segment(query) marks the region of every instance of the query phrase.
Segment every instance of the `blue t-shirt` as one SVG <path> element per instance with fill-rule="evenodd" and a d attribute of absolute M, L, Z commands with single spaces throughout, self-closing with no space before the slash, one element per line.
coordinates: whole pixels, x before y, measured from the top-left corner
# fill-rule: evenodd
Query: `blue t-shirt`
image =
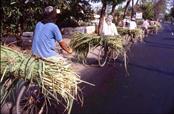
<path fill-rule="evenodd" d="M 42 58 L 45 58 L 57 55 L 58 54 L 55 49 L 56 45 L 56 41 L 60 42 L 62 40 L 62 36 L 60 31 L 57 25 L 53 23 L 49 23 L 43 24 L 42 22 L 38 22 L 36 25 L 35 29 L 34 34 L 32 45 L 32 54 L 33 54 Z"/>

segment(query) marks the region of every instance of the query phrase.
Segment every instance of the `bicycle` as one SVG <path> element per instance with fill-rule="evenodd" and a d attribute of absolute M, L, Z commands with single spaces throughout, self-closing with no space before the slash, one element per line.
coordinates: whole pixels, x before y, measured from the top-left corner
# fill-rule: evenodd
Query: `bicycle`
<path fill-rule="evenodd" d="M 150 30 L 143 27 L 142 26 L 143 33 L 143 37 L 148 37 L 149 33 L 150 35 Z"/>
<path fill-rule="evenodd" d="M 149 30 L 149 34 L 157 34 L 158 33 L 158 29 L 157 26 L 152 26 L 148 28 Z"/>
<path fill-rule="evenodd" d="M 35 114 L 39 112 L 39 114 L 42 114 L 43 110 L 44 109 L 40 107 L 40 110 L 35 110 L 36 105 L 37 107 L 43 104 L 44 97 L 45 96 L 41 95 L 41 91 L 39 91 L 39 89 L 38 85 L 35 84 L 30 82 L 23 79 L 16 78 L 16 77 L 11 74 L 8 76 L 6 76 L 3 80 L 2 79 L 0 84 L 1 86 L 1 93 L 6 95 L 0 96 L 2 97 L 1 100 L 2 105 L 4 105 L 8 100 L 12 103 L 12 107 L 9 107 L 10 113 L 13 113 L 15 105 L 16 105 L 16 113 L 19 114 L 27 113 L 28 114 L 33 113 Z M 14 96 L 18 95 L 15 97 Z M 13 97 L 14 97 L 14 98 L 10 98 Z M 34 105 L 34 109 L 33 107 Z"/>
<path fill-rule="evenodd" d="M 106 66 L 104 65 L 106 64 L 108 60 L 113 59 L 114 61 L 118 58 L 119 54 L 117 52 L 113 51 L 113 49 L 109 47 L 108 48 L 106 52 L 106 48 L 102 46 L 103 47 L 100 47 L 98 58 L 98 63 L 100 67 Z"/>
<path fill-rule="evenodd" d="M 26 81 L 24 81 L 21 87 L 17 98 L 16 105 L 16 110 L 17 114 L 21 114 L 25 113 L 30 114 L 42 114 L 44 110 L 45 105 L 46 101 L 45 103 L 45 98 L 42 93 L 40 87 L 36 84 L 32 82 Z"/>
<path fill-rule="evenodd" d="M 13 76 L 12 74 L 8 74 L 8 77 L 3 77 L 3 75 L 2 75 L 0 83 L 1 93 L 0 91 L 1 95 L 0 98 L 1 96 L 1 102 L 0 100 L 1 104 L 2 107 L 6 105 L 7 102 L 10 102 L 11 106 L 9 107 L 8 107 L 10 112 L 12 112 L 15 102 L 15 99 L 13 99 L 13 94 L 15 91 L 14 92 L 15 86 L 11 83 L 17 83 L 18 79 Z"/>
<path fill-rule="evenodd" d="M 10 113 L 23 114 L 44 114 L 48 113 L 48 110 L 54 112 L 64 112 L 64 107 L 61 106 L 63 105 L 57 105 L 57 103 L 54 99 L 53 97 L 49 96 L 49 102 L 43 94 L 44 90 L 43 92 L 40 86 L 36 83 L 32 81 L 26 79 L 20 78 L 14 76 L 13 73 L 10 73 L 7 77 L 7 74 L 4 78 L 2 74 L 0 85 L 1 87 L 1 93 L 4 94 L 10 94 L 1 96 L 1 101 L 2 105 L 9 101 L 12 103 L 12 107 L 9 107 Z M 58 95 L 56 96 L 61 98 L 61 96 Z M 11 98 L 14 97 L 14 99 Z M 70 113 L 70 112 L 71 111 L 67 112 Z"/>
<path fill-rule="evenodd" d="M 113 50 L 115 49 L 110 46 L 108 46 L 108 45 L 105 40 L 104 42 L 103 40 L 102 45 L 103 46 L 100 46 L 98 57 L 98 65 L 101 67 L 105 66 L 105 65 L 107 62 L 108 61 L 112 59 L 115 61 L 118 57 L 120 53 L 115 50 Z"/>
<path fill-rule="evenodd" d="M 60 112 L 65 112 L 64 107 L 60 107 L 63 105 L 57 105 L 57 103 L 59 102 L 55 101 L 55 97 L 51 96 L 53 95 L 45 96 L 44 93 L 45 92 L 43 88 L 39 86 L 39 84 L 34 81 L 36 80 L 30 81 L 32 80 L 23 79 L 22 82 L 23 82 L 20 87 L 20 92 L 19 90 L 18 96 L 16 102 L 16 113 L 19 114 L 47 114 L 48 112 L 51 113 L 53 112 L 56 113 L 59 111 Z M 42 59 L 40 60 L 46 61 L 50 63 L 54 63 L 55 62 L 51 61 L 37 57 L 33 55 L 31 55 L 37 59 Z M 56 99 L 60 98 L 62 97 L 57 94 L 56 97 L 57 97 Z M 69 110 L 68 114 L 70 114 L 70 111 L 72 110 Z M 52 92 L 51 90 L 50 94 Z M 71 104 L 70 104 L 71 106 L 73 105 Z"/>
<path fill-rule="evenodd" d="M 134 40 L 134 35 L 130 33 L 130 30 L 128 33 L 124 35 L 123 40 L 123 46 L 126 52 L 129 51 L 133 44 L 137 42 Z"/>

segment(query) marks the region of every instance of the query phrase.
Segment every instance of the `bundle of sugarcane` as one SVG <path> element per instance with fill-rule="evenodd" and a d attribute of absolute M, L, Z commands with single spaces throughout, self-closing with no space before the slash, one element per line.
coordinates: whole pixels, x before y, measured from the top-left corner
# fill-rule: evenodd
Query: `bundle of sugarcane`
<path fill-rule="evenodd" d="M 76 74 L 71 68 L 70 64 L 62 60 L 58 61 L 47 61 L 31 56 L 12 50 L 12 49 L 5 46 L 1 46 L 1 61 L 0 59 L 1 65 L 1 83 L 8 75 L 6 74 L 12 73 L 15 77 L 17 79 L 23 79 L 32 82 L 34 82 L 39 85 L 45 98 L 48 100 L 53 97 L 58 103 L 63 103 L 63 106 L 65 106 L 65 109 L 69 110 L 70 108 L 70 103 L 74 98 L 75 100 L 80 97 L 79 96 L 80 89 L 78 85 L 79 84 L 83 82 L 84 83 L 88 83 L 80 79 L 79 75 Z M 7 94 L 2 94 L 2 98 L 6 98 Z M 1 98 L 1 103 L 5 100 L 4 99 L 2 100 Z M 57 96 L 62 96 L 60 100 L 60 97 Z M 63 102 L 61 102 L 62 100 L 61 99 L 63 98 Z M 17 83 L 13 83 L 11 84 L 15 84 Z"/>
<path fill-rule="evenodd" d="M 144 36 L 143 30 L 139 28 L 131 30 L 130 29 L 130 34 L 132 34 L 134 40 L 137 41 L 142 41 L 143 37 L 144 38 L 143 34 Z"/>
<path fill-rule="evenodd" d="M 73 34 L 72 39 L 71 37 L 70 45 L 73 49 L 77 55 L 77 59 L 80 61 L 82 61 L 86 59 L 89 52 L 91 48 L 96 47 L 100 44 L 100 36 L 98 36 L 95 34 L 91 35 L 91 34 L 78 33 L 74 33 L 76 34 Z"/>
<path fill-rule="evenodd" d="M 114 49 L 114 50 L 118 52 L 123 51 L 123 47 L 122 38 L 119 36 L 99 36 L 95 34 L 77 33 L 75 33 L 72 38 L 70 42 L 70 45 L 76 53 L 78 60 L 82 61 L 85 60 L 86 60 L 88 54 L 91 48 L 95 48 L 95 47 L 103 45 L 103 42 L 107 43 L 108 45 L 109 46 Z"/>
<path fill-rule="evenodd" d="M 114 51 L 121 55 L 123 54 L 125 50 L 124 51 L 123 43 L 123 39 L 119 36 L 103 36 L 103 38 L 101 38 L 105 41 L 103 42 L 106 42 L 108 46 L 112 48 L 113 50 Z"/>
<path fill-rule="evenodd" d="M 157 28 L 157 26 L 156 25 L 152 25 L 147 28 L 151 30 L 156 30 Z"/>
<path fill-rule="evenodd" d="M 129 33 L 129 29 L 128 28 L 118 27 L 117 26 L 118 33 L 122 36 L 127 35 Z"/>
<path fill-rule="evenodd" d="M 161 24 L 158 22 L 156 22 L 157 29 L 158 31 L 161 27 Z"/>
<path fill-rule="evenodd" d="M 155 30 L 153 31 L 158 30 L 161 28 L 161 24 L 158 22 L 156 22 L 147 29 Z"/>
<path fill-rule="evenodd" d="M 121 36 L 130 35 L 133 41 L 137 41 L 142 40 L 143 36 L 143 30 L 139 28 L 131 30 L 130 30 L 127 28 L 118 27 L 117 30 L 118 28 L 118 32 Z"/>
<path fill-rule="evenodd" d="M 153 25 L 152 25 L 149 27 L 148 28 L 151 34 L 154 33 L 158 34 L 157 33 L 160 28 L 160 25 L 156 23 Z"/>

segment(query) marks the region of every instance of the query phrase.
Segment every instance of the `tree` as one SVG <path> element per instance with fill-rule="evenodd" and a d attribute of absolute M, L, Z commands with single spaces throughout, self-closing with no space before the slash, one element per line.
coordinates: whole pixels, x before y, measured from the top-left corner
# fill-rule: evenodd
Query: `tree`
<path fill-rule="evenodd" d="M 132 0 L 127 0 L 127 1 L 124 12 L 123 18 L 125 18 L 127 10 L 128 10 L 128 7 L 131 1 Z"/>
<path fill-rule="evenodd" d="M 141 1 L 139 0 L 137 0 L 136 5 L 139 5 L 137 4 Z"/>
<path fill-rule="evenodd" d="M 132 7 L 131 18 L 133 18 L 134 14 L 134 0 L 132 0 Z"/>
<path fill-rule="evenodd" d="M 60 9 L 61 11 L 61 15 L 64 20 L 67 20 L 71 18 L 78 22 L 80 20 L 85 21 L 85 22 L 90 20 L 93 16 L 93 12 L 88 2 L 89 1 L 83 0 L 5 0 L 1 1 L 1 8 L 2 16 L 1 14 L 2 29 L 2 33 L 8 33 L 6 34 L 13 33 L 21 33 L 24 31 L 33 31 L 36 22 L 42 19 L 42 13 L 44 8 L 49 5 L 55 6 L 55 7 Z"/>
<path fill-rule="evenodd" d="M 173 6 L 170 11 L 170 15 L 174 18 L 174 6 Z"/>
<path fill-rule="evenodd" d="M 141 0 L 137 0 L 136 3 L 136 4 L 134 4 L 134 0 L 127 0 L 127 1 L 124 12 L 123 18 L 125 18 L 125 17 L 127 13 L 127 11 L 130 5 L 130 3 L 132 3 L 131 12 L 131 18 L 133 18 L 135 11 L 134 7 L 137 6 L 138 6 L 138 4 L 140 1 Z"/>
<path fill-rule="evenodd" d="M 154 19 L 155 16 L 154 11 L 154 7 L 152 3 L 153 2 L 146 2 L 148 3 L 144 3 L 142 6 L 143 16 L 144 19 Z"/>
<path fill-rule="evenodd" d="M 154 4 L 154 11 L 155 17 L 157 20 L 160 16 L 160 14 L 164 14 L 166 10 L 166 0 L 159 0 L 155 3 Z"/>
<path fill-rule="evenodd" d="M 23 30 L 32 30 L 34 27 L 34 22 L 35 24 L 36 20 L 39 20 L 41 16 L 40 17 L 41 12 L 41 8 L 36 6 L 33 2 L 22 0 L 3 0 L 5 1 L 1 1 L 2 15 L 1 22 L 2 20 L 2 34 L 8 34 L 15 35 L 17 39 L 18 43 L 19 46 L 20 44 L 20 36 Z"/>
<path fill-rule="evenodd" d="M 61 22 L 61 25 L 59 26 L 64 27 L 68 27 L 66 26 L 72 27 L 79 26 L 79 22 L 82 21 L 87 23 L 88 22 L 94 18 L 93 13 L 94 15 L 94 12 L 91 7 L 91 6 L 88 1 L 84 0 L 69 0 L 68 5 L 70 7 L 63 9 L 62 8 L 62 12 L 60 16 L 61 20 L 60 24 Z"/>
<path fill-rule="evenodd" d="M 27 30 L 33 30 L 34 26 L 37 21 L 41 19 L 42 15 L 42 10 L 45 6 L 49 5 L 49 2 L 56 5 L 56 2 L 50 2 L 52 0 L 36 0 L 38 1 L 30 0 L 5 0 L 1 2 L 2 8 L 2 16 L 3 30 L 8 29 L 7 31 L 9 31 L 13 33 L 15 32 L 19 32 Z"/>
<path fill-rule="evenodd" d="M 118 4 L 120 4 L 126 0 L 115 0 L 112 6 L 111 14 L 114 16 L 115 12 L 115 9 Z"/>

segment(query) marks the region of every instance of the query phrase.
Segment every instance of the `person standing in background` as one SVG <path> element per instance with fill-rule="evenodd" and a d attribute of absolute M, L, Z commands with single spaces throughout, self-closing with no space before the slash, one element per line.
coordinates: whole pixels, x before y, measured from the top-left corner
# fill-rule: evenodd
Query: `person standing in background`
<path fill-rule="evenodd" d="M 128 30 L 133 30 L 137 28 L 137 25 L 135 21 L 135 18 L 132 18 L 130 22 L 129 21 L 130 24 L 128 28 L 130 29 Z"/>

